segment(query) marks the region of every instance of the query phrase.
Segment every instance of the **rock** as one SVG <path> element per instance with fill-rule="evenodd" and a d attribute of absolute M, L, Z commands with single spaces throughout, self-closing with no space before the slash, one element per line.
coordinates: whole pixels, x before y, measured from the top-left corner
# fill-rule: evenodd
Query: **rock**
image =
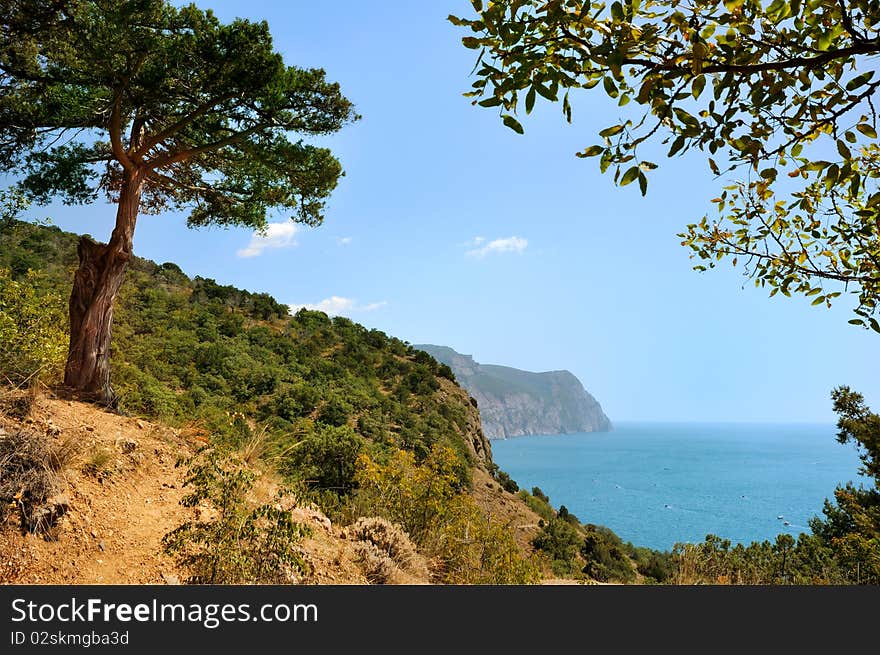
<path fill-rule="evenodd" d="M 141 420 L 137 420 L 136 424 L 138 428 L 138 429 L 145 430 L 147 426 L 145 422 Z"/>
<path fill-rule="evenodd" d="M 123 454 L 129 454 L 135 451 L 138 447 L 138 443 L 136 440 L 126 437 L 120 437 L 116 439 L 116 446 L 120 449 Z"/>
<path fill-rule="evenodd" d="M 291 515 L 295 520 L 316 525 L 326 532 L 332 532 L 332 523 L 328 517 L 318 510 L 307 507 L 295 507 L 290 510 Z"/>
<path fill-rule="evenodd" d="M 485 436 L 492 440 L 518 436 L 611 431 L 612 425 L 595 398 L 586 391 L 579 380 L 567 370 L 535 373 L 508 367 L 476 363 L 471 356 L 460 354 L 446 346 L 418 345 L 413 348 L 421 349 L 451 368 L 459 384 L 474 398 L 479 411 Z"/>
<path fill-rule="evenodd" d="M 42 534 L 46 534 L 71 507 L 71 502 L 68 496 L 64 494 L 60 494 L 49 499 L 40 507 L 33 511 L 26 522 L 27 530 L 31 533 Z"/>
<path fill-rule="evenodd" d="M 161 572 L 161 576 L 165 583 L 169 585 L 180 585 L 181 583 L 179 577 L 173 574 L 165 572 Z"/>
<path fill-rule="evenodd" d="M 102 551 L 104 551 L 106 549 L 105 544 L 106 543 L 102 540 L 101 539 L 98 543 L 98 548 Z"/>

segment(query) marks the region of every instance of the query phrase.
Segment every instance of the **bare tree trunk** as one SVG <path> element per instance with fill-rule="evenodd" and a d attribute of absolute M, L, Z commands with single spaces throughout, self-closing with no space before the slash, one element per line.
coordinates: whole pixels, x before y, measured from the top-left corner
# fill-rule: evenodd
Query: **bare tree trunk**
<path fill-rule="evenodd" d="M 138 214 L 144 178 L 137 172 L 126 172 L 118 203 L 116 224 L 108 244 L 100 244 L 87 237 L 81 237 L 78 248 L 79 267 L 76 272 L 69 304 L 70 342 L 64 380 L 65 385 L 79 392 L 84 398 L 112 406 L 116 406 L 117 398 L 110 385 L 110 347 L 114 303 L 132 255 L 132 241 Z"/>

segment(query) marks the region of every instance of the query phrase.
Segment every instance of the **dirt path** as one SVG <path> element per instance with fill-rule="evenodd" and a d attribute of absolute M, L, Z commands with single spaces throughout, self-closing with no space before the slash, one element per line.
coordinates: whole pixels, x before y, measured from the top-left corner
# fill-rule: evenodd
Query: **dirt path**
<path fill-rule="evenodd" d="M 69 499 L 70 508 L 59 524 L 57 539 L 52 541 L 33 535 L 22 535 L 8 527 L 0 537 L 0 555 L 8 571 L 18 571 L 9 581 L 21 583 L 113 584 L 163 583 L 176 580 L 173 564 L 162 551 L 161 538 L 185 519 L 188 511 L 181 506 L 183 469 L 174 466 L 179 455 L 189 451 L 190 447 L 174 430 L 103 412 L 89 405 L 59 400 L 40 399 L 24 426 L 39 432 L 45 432 L 60 445 L 63 440 L 74 440 L 78 452 L 63 471 L 64 487 L 60 492 Z"/>

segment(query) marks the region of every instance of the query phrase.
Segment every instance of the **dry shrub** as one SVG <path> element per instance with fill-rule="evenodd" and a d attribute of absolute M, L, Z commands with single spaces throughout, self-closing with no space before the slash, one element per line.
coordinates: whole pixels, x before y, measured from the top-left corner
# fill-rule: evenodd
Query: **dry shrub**
<path fill-rule="evenodd" d="M 354 547 L 358 562 L 368 581 L 372 584 L 387 584 L 395 582 L 400 576 L 400 569 L 390 557 L 376 546 L 369 542 L 357 542 Z"/>
<path fill-rule="evenodd" d="M 349 537 L 356 542 L 355 547 L 359 562 L 365 574 L 370 581 L 377 584 L 384 584 L 401 580 L 401 573 L 423 579 L 428 577 L 427 568 L 405 531 L 398 526 L 383 518 L 378 517 L 360 518 L 348 530 Z"/>
<path fill-rule="evenodd" d="M 58 477 L 52 465 L 57 459 L 45 438 L 23 430 L 17 430 L 8 434 L 0 431 L 0 521 L 5 521 L 14 508 L 20 512 L 22 527 L 34 532 L 46 530 L 47 526 L 41 521 L 35 521 L 40 509 L 59 489 Z"/>

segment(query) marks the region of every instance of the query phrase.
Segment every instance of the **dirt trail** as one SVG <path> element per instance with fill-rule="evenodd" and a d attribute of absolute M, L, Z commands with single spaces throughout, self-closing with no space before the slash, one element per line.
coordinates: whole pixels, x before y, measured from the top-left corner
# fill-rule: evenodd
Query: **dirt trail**
<path fill-rule="evenodd" d="M 185 468 L 175 466 L 180 456 L 186 456 L 205 443 L 197 437 L 188 438 L 172 428 L 110 413 L 84 403 L 41 397 L 36 400 L 25 419 L 12 419 L 0 401 L 0 429 L 9 432 L 22 428 L 46 438 L 54 451 L 66 443 L 74 444 L 75 453 L 64 466 L 59 494 L 69 505 L 69 510 L 59 521 L 51 539 L 20 532 L 16 517 L 0 526 L 0 583 L 43 584 L 175 584 L 186 576 L 162 550 L 162 536 L 192 517 L 193 510 L 181 506 Z M 312 572 L 304 582 L 315 584 L 362 584 L 366 582 L 350 542 L 344 538 L 343 531 L 314 508 L 294 508 L 295 519 L 312 526 L 312 535 L 303 542 L 304 556 L 312 565 Z M 275 483 L 266 479 L 264 487 L 272 491 Z"/>
<path fill-rule="evenodd" d="M 62 473 L 63 482 L 61 493 L 69 499 L 70 509 L 59 523 L 57 537 L 53 541 L 7 528 L 0 537 L 0 556 L 7 568 L 19 572 L 12 581 L 22 583 L 86 583 L 109 584 L 163 583 L 175 579 L 173 563 L 162 553 L 161 542 L 162 536 L 185 520 L 187 509 L 181 506 L 183 469 L 174 467 L 179 455 L 191 451 L 192 445 L 171 429 L 101 411 L 90 405 L 68 401 L 40 398 L 22 425 L 38 433 L 45 433 L 57 446 L 67 439 L 73 441 L 77 452 Z M 7 418 L 7 430 L 15 427 Z"/>

